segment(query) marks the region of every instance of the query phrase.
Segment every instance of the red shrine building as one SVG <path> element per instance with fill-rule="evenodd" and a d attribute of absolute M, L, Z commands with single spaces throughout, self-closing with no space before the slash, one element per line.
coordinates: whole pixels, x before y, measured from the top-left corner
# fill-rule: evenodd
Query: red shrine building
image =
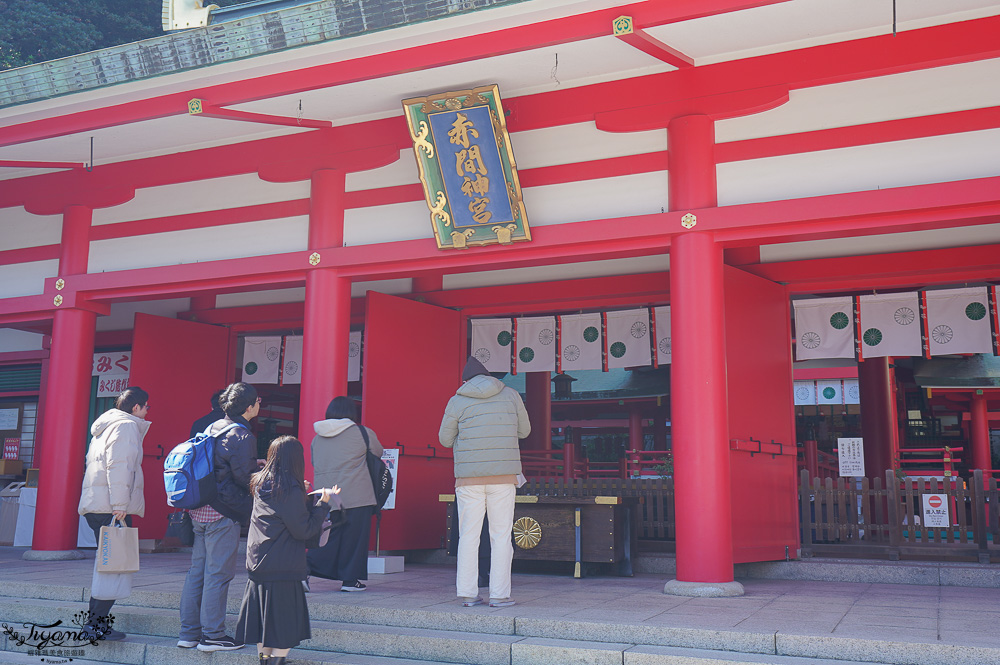
<path fill-rule="evenodd" d="M 450 0 L 389 2 L 257 1 L 220 9 L 167 0 L 162 37 L 0 72 L 0 429 L 14 457 L 37 472 L 38 495 L 30 553 L 57 555 L 77 548 L 77 506 L 91 421 L 125 385 L 140 385 L 152 395 L 144 461 L 146 516 L 139 521 L 142 539 L 162 538 L 168 512 L 160 479 L 163 455 L 185 438 L 214 391 L 238 379 L 256 384 L 263 398 L 258 437 L 292 432 L 308 443 L 332 396 L 357 397 L 364 421 L 399 456 L 395 506 L 381 520 L 383 550 L 442 548 L 446 511 L 438 496 L 453 489 L 451 459 L 436 439 L 441 414 L 470 354 L 523 391 L 535 431 L 523 444 L 526 471 L 565 478 L 597 475 L 599 453 L 622 476 L 672 476 L 674 591 L 714 585 L 732 592 L 734 563 L 795 558 L 800 546 L 799 467 L 816 476 L 839 453 L 838 438 L 864 441 L 854 454 L 874 478 L 919 459 L 913 473 L 947 476 L 994 469 L 990 436 L 1000 417 L 996 290 L 1000 260 L 1000 3 L 993 1 L 829 0 Z M 918 455 L 907 455 L 909 437 L 934 436 Z"/>

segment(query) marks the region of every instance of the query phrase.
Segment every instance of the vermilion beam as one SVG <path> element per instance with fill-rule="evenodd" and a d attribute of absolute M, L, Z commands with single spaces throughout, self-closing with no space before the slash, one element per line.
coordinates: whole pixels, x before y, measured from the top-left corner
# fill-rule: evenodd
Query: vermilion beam
<path fill-rule="evenodd" d="M 296 118 L 249 112 L 203 104 L 201 112 L 190 114 L 195 117 L 201 116 L 264 124 L 302 128 L 312 128 L 316 129 L 329 128 L 333 126 L 331 121 Z"/>
<path fill-rule="evenodd" d="M 602 10 L 461 38 L 359 58 L 218 85 L 211 88 L 213 103 L 218 107 L 425 69 L 478 60 L 531 49 L 606 36 L 613 17 L 622 12 L 632 15 L 639 24 L 649 27 L 785 2 L 789 0 L 675 0 L 671 2 L 642 2 L 609 10 Z M 0 146 L 26 142 L 173 115 L 186 111 L 190 93 L 182 92 L 79 113 L 70 120 L 63 118 L 50 118 L 0 129 Z"/>
<path fill-rule="evenodd" d="M 56 162 L 32 161 L 0 160 L 0 168 L 34 168 L 57 169 L 82 169 L 86 164 L 73 162 Z"/>
<path fill-rule="evenodd" d="M 653 37 L 640 28 L 634 28 L 630 34 L 615 35 L 620 40 L 657 59 L 678 68 L 695 66 L 694 60 L 680 51 Z"/>

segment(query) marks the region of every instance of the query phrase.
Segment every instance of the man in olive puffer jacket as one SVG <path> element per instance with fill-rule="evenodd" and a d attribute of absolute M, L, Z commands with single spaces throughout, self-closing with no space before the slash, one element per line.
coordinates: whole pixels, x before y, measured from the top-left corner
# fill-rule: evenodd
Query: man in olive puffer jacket
<path fill-rule="evenodd" d="M 530 425 L 525 407 L 518 393 L 493 377 L 477 359 L 470 357 L 462 374 L 463 384 L 448 402 L 439 432 L 441 445 L 454 449 L 456 496 L 459 520 L 459 539 L 457 569 L 457 593 L 466 608 L 484 602 L 478 594 L 478 549 L 484 515 L 488 518 L 491 548 L 490 587 L 490 607 L 502 607 L 515 604 L 510 596 L 513 549 L 511 538 L 517 477 L 522 472 L 518 440 L 529 435 Z"/>

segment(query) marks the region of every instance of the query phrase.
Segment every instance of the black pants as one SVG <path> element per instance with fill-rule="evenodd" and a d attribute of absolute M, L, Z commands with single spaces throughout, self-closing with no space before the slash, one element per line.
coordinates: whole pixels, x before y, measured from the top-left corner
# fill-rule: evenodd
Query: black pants
<path fill-rule="evenodd" d="M 115 601 L 91 598 L 89 602 L 90 617 L 88 624 L 92 626 L 96 625 L 98 618 L 108 616 Z M 96 542 L 100 543 L 100 528 L 111 524 L 114 515 L 110 513 L 88 513 L 84 515 L 89 527 L 94 531 Z M 126 515 L 125 520 L 126 525 L 132 527 L 132 515 Z"/>
<path fill-rule="evenodd" d="M 374 513 L 373 506 L 364 506 L 345 510 L 346 521 L 332 530 L 327 543 L 324 547 L 310 549 L 307 554 L 310 575 L 323 578 L 342 581 L 346 586 L 367 578 L 367 568 L 368 550 L 372 517 Z"/>

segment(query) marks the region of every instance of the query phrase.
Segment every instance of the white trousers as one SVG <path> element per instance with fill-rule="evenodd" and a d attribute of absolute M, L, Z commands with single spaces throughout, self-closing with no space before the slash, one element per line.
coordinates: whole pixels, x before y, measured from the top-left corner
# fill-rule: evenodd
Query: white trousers
<path fill-rule="evenodd" d="M 491 548 L 490 598 L 501 599 L 511 597 L 511 565 L 513 556 L 512 531 L 516 487 L 512 484 L 493 484 L 489 485 L 470 485 L 456 488 L 456 495 L 459 523 L 459 542 L 457 556 L 457 596 L 462 597 L 478 597 L 478 550 L 484 515 L 488 517 Z"/>

